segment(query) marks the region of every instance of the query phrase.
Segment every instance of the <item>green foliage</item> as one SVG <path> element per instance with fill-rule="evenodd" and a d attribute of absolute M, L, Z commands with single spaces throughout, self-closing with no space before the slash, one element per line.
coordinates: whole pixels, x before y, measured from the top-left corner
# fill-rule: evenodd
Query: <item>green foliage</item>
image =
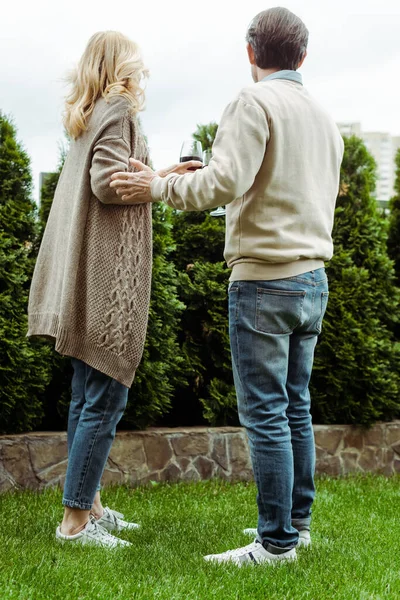
<path fill-rule="evenodd" d="M 40 343 L 30 341 L 26 338 L 27 326 L 27 308 L 29 284 L 33 272 L 34 260 L 33 251 L 37 234 L 35 215 L 35 205 L 31 198 L 32 182 L 29 157 L 17 141 L 15 128 L 12 122 L 0 113 L 0 433 L 17 432 L 31 429 L 40 422 L 43 415 L 42 402 L 40 396 L 50 377 L 48 348 Z"/>
<path fill-rule="evenodd" d="M 198 125 L 196 131 L 193 135 L 194 139 L 201 142 L 203 151 L 211 149 L 215 139 L 217 133 L 218 127 L 218 123 L 212 122 L 206 125 Z"/>
<path fill-rule="evenodd" d="M 179 297 L 187 307 L 181 320 L 180 342 L 185 358 L 187 385 L 184 389 L 177 389 L 173 409 L 169 418 L 176 424 L 199 424 L 204 420 L 213 425 L 223 425 L 229 423 L 237 423 L 236 398 L 232 379 L 228 324 L 227 295 L 229 272 L 222 260 L 225 240 L 225 219 L 213 217 L 206 211 L 201 213 L 187 212 L 174 212 L 174 236 L 176 247 L 173 259 L 180 272 L 179 283 Z M 212 123 L 208 125 L 199 125 L 194 135 L 195 139 L 201 141 L 204 149 L 211 149 L 217 130 L 217 124 Z"/>
<path fill-rule="evenodd" d="M 180 318 L 184 306 L 177 296 L 177 272 L 173 263 L 169 260 L 173 247 L 171 216 L 171 210 L 163 205 L 153 204 L 153 260 L 152 291 L 147 335 L 143 358 L 136 375 L 135 381 L 130 393 L 130 400 L 123 420 L 131 426 L 142 428 L 152 424 L 170 409 L 172 397 L 177 386 L 185 387 L 184 370 L 184 360 L 177 341 L 177 336 Z"/>
<path fill-rule="evenodd" d="M 312 386 L 314 421 L 326 423 L 347 423 L 368 425 L 377 420 L 389 420 L 400 413 L 400 346 L 394 342 L 393 332 L 399 319 L 400 292 L 395 286 L 393 265 L 387 254 L 385 226 L 381 218 L 375 201 L 371 194 L 375 183 L 375 163 L 360 139 L 353 137 L 345 140 L 345 151 L 341 175 L 341 192 L 338 198 L 333 235 L 335 246 L 335 253 L 327 268 L 330 285 L 330 296 L 322 334 L 316 350 Z"/>
<path fill-rule="evenodd" d="M 394 262 L 397 280 L 397 285 L 400 286 L 400 148 L 397 152 L 395 160 L 396 164 L 395 194 L 390 202 L 390 213 L 388 239 L 388 249 L 389 255 Z"/>
<path fill-rule="evenodd" d="M 62 166 L 55 172 L 49 173 L 45 177 L 41 192 L 41 197 L 39 211 L 39 218 L 41 223 L 44 229 L 47 222 L 55 192 L 57 186 L 61 171 Z"/>
<path fill-rule="evenodd" d="M 199 402 L 203 406 L 203 417 L 212 425 L 223 425 L 229 422 L 237 422 L 236 409 L 236 400 L 233 385 L 230 354 L 227 307 L 227 289 L 229 272 L 223 262 L 212 263 L 200 260 L 189 266 L 187 273 L 180 273 L 179 294 L 187 308 L 182 317 L 181 330 L 181 341 L 188 371 L 188 388 L 183 395 L 186 406 L 186 411 L 190 410 L 194 416 L 199 413 Z"/>
<path fill-rule="evenodd" d="M 209 211 L 199 212 L 182 212 L 174 211 L 173 224 L 174 228 L 173 232 L 176 248 L 173 254 L 173 259 L 178 269 L 186 271 L 187 266 L 197 261 L 215 263 L 220 262 L 223 256 L 225 235 L 225 219 L 211 216 Z"/>

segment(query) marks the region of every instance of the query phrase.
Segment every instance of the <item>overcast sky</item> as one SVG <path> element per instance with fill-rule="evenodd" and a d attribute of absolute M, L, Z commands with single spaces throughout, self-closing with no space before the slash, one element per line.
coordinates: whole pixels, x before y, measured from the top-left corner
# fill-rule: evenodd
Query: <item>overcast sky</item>
<path fill-rule="evenodd" d="M 120 30 L 140 44 L 151 75 L 147 85 L 147 108 L 142 117 L 155 167 L 167 166 L 178 159 L 181 142 L 192 134 L 197 124 L 218 121 L 225 106 L 241 88 L 251 82 L 244 41 L 247 25 L 258 12 L 276 4 L 258 0 L 204 0 L 200 1 L 164 0 L 119 1 L 89 0 L 58 2 L 51 0 L 23 0 L 19 2 L 9 0 L 2 5 L 0 27 L 0 110 L 14 117 L 21 140 L 30 154 L 36 184 L 40 171 L 53 171 L 58 161 L 58 146 L 63 137 L 61 118 L 65 88 L 62 77 L 79 59 L 90 36 L 96 31 L 108 29 Z M 360 120 L 364 130 L 388 131 L 400 136 L 400 0 L 287 0 L 282 4 L 302 17 L 310 31 L 309 53 L 302 70 L 305 85 L 330 112 L 337 121 Z"/>

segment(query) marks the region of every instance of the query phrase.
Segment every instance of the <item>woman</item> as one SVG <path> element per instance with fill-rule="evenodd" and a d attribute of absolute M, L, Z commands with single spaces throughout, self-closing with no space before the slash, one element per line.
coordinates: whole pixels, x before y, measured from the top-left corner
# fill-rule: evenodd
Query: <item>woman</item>
<path fill-rule="evenodd" d="M 111 547 L 129 544 L 108 533 L 139 527 L 123 520 L 121 515 L 101 505 L 100 482 L 119 421 L 126 407 L 128 392 L 141 358 L 146 334 L 150 294 L 152 254 L 151 204 L 129 205 L 109 187 L 111 173 L 127 171 L 130 156 L 148 163 L 148 150 L 136 116 L 143 106 L 144 96 L 141 81 L 147 74 L 138 46 L 120 33 L 109 31 L 96 34 L 91 38 L 76 71 L 71 76 L 72 90 L 66 101 L 64 125 L 72 141 L 58 185 L 37 261 L 29 299 L 29 336 L 43 336 L 53 339 L 57 352 L 72 357 L 74 369 L 68 427 L 68 465 L 63 497 L 64 517 L 56 532 L 57 539 L 67 542 L 91 543 Z M 185 162 L 162 173 L 187 171 L 192 166 Z"/>

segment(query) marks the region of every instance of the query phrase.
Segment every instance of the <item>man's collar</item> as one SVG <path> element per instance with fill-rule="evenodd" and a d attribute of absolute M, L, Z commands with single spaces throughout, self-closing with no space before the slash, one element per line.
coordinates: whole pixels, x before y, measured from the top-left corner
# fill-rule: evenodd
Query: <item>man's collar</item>
<path fill-rule="evenodd" d="M 292 70 L 282 70 L 273 73 L 262 79 L 261 82 L 277 79 L 287 80 L 295 82 L 303 85 L 302 76 L 299 72 Z"/>

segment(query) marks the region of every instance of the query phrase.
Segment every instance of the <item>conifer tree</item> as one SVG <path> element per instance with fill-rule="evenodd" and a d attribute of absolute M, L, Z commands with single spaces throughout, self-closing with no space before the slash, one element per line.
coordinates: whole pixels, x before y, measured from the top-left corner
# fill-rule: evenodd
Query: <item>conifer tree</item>
<path fill-rule="evenodd" d="M 213 425 L 223 425 L 229 423 L 237 423 L 236 397 L 233 385 L 229 342 L 227 292 L 229 272 L 223 260 L 225 236 L 225 219 L 211 216 L 210 211 L 196 212 L 174 212 L 174 236 L 176 247 L 173 259 L 180 272 L 179 281 L 179 297 L 186 306 L 181 323 L 180 341 L 185 360 L 187 387 L 176 389 L 176 395 L 172 412 L 168 417 L 173 424 L 196 424 L 207 422 Z M 211 149 L 218 129 L 216 122 L 208 125 L 198 125 L 193 137 L 202 143 L 203 150 Z"/>
<path fill-rule="evenodd" d="M 395 193 L 390 202 L 389 232 L 388 235 L 388 250 L 390 258 L 394 261 L 397 281 L 397 284 L 400 288 L 400 147 L 396 154 L 395 161 L 396 166 L 395 187 Z"/>
<path fill-rule="evenodd" d="M 393 332 L 399 317 L 399 291 L 396 287 L 393 266 L 386 249 L 386 228 L 372 194 L 375 184 L 375 163 L 362 141 L 355 137 L 345 138 L 345 151 L 341 174 L 341 190 L 338 198 L 333 235 L 335 250 L 333 258 L 327 266 L 330 289 L 330 295 L 321 338 L 316 350 L 312 384 L 313 412 L 316 421 L 322 423 L 347 423 L 368 425 L 377 420 L 389 420 L 400 413 L 400 360 L 399 345 L 395 343 Z"/>
<path fill-rule="evenodd" d="M 128 405 L 122 425 L 127 424 L 136 428 L 144 428 L 159 421 L 164 414 L 169 412 L 176 387 L 185 386 L 184 369 L 184 360 L 177 339 L 180 319 L 184 306 L 178 297 L 177 288 L 178 273 L 170 257 L 174 247 L 171 220 L 171 209 L 160 204 L 153 204 L 153 255 L 152 288 L 148 327 L 143 357 L 130 392 Z"/>
<path fill-rule="evenodd" d="M 0 112 L 0 429 L 0 433 L 28 431 L 40 423 L 43 413 L 41 395 L 50 377 L 49 360 L 49 349 L 38 341 L 27 340 L 27 308 L 29 287 L 34 265 L 34 251 L 37 234 L 36 209 L 32 196 L 32 180 L 29 157 L 17 140 L 16 128 L 10 120 Z"/>

